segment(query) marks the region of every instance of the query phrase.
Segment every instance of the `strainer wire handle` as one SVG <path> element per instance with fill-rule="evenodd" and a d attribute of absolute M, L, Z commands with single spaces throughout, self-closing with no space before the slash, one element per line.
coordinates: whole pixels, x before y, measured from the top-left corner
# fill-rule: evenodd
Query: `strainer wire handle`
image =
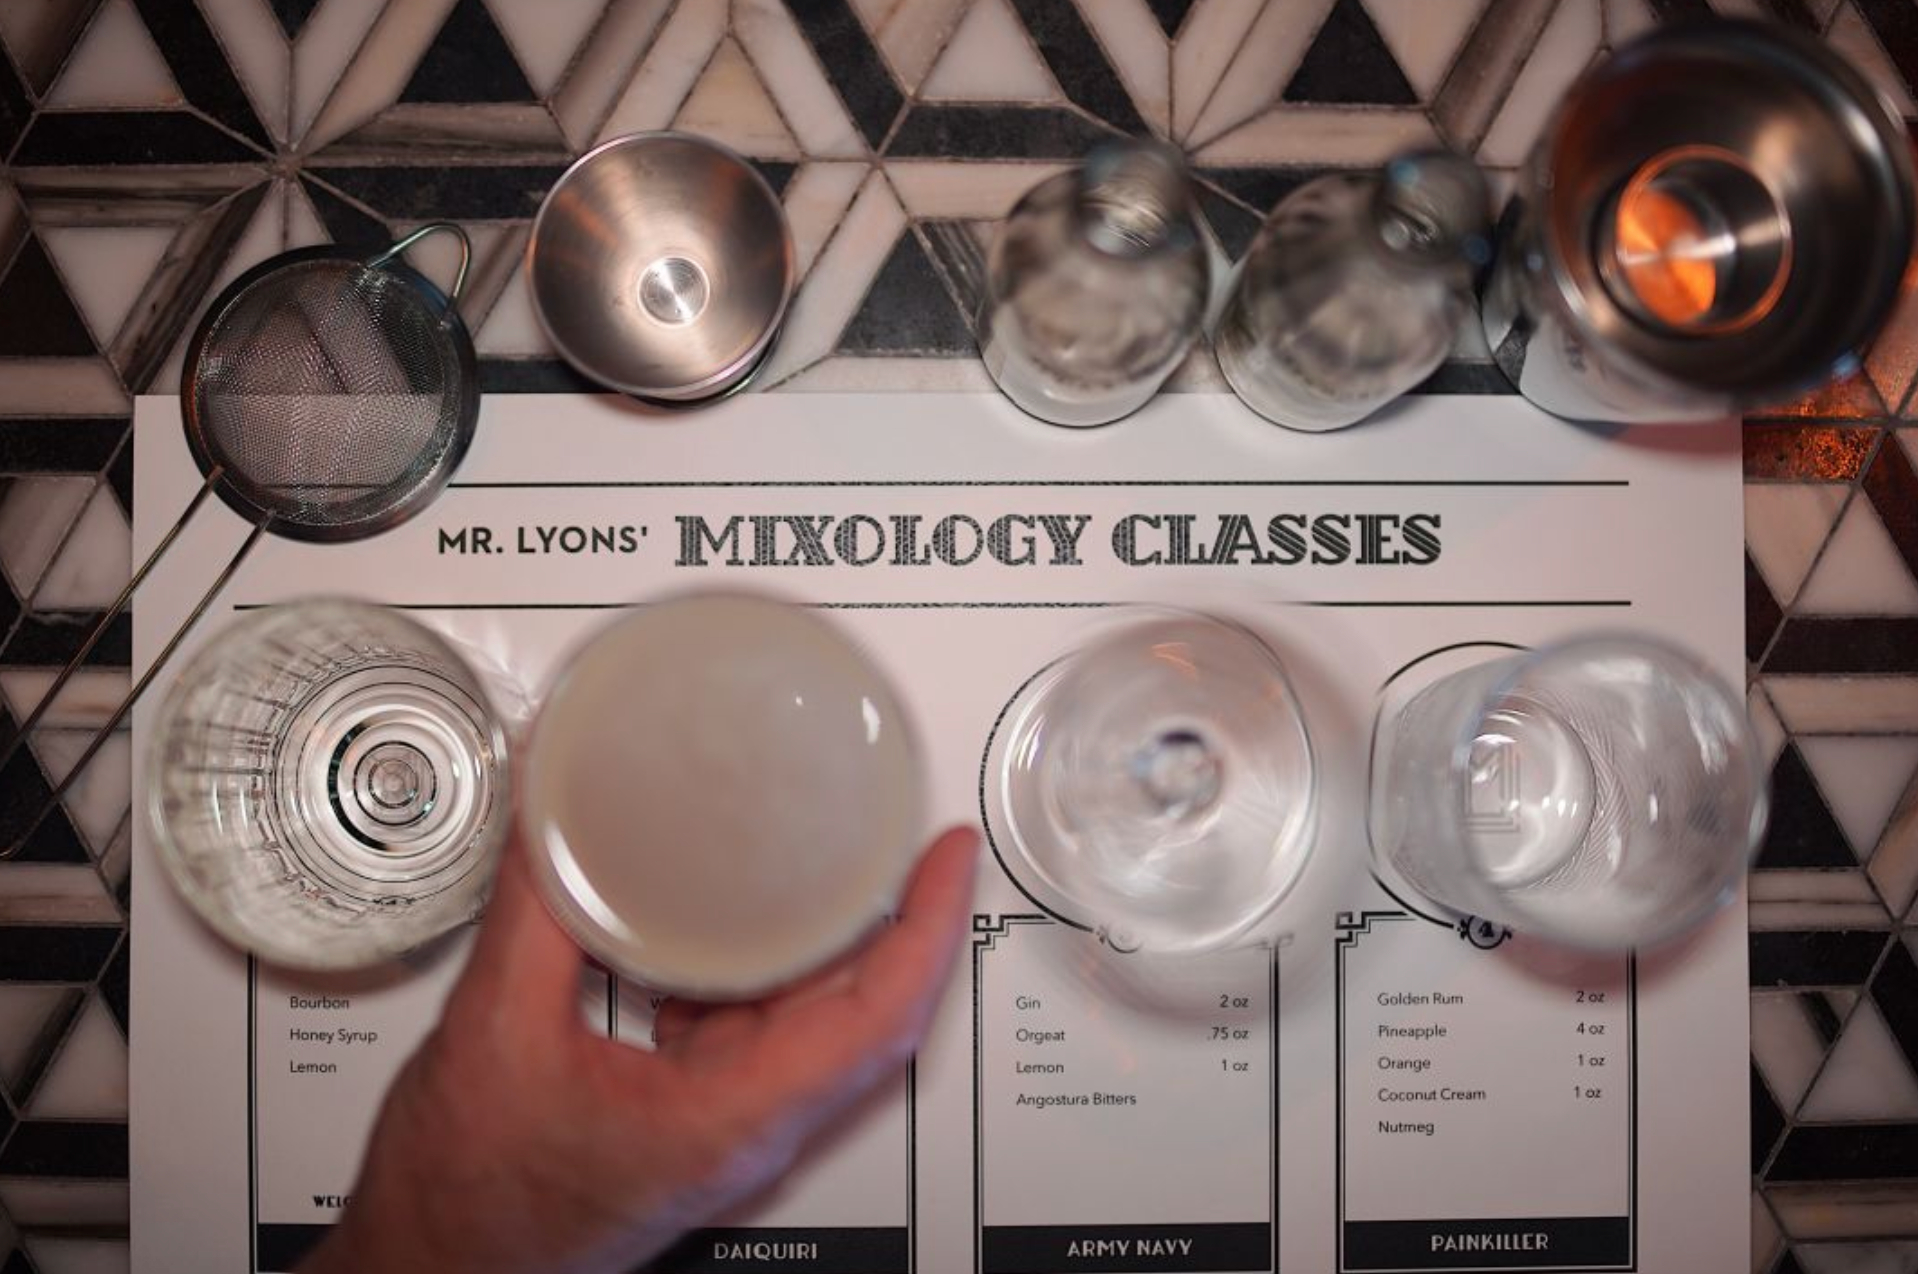
<path fill-rule="evenodd" d="M 462 295 L 469 269 L 472 252 L 470 238 L 463 229 L 454 222 L 429 222 L 393 243 L 364 263 L 369 268 L 379 268 L 403 254 L 405 250 L 429 235 L 441 232 L 452 233 L 460 244 L 460 258 L 455 278 L 448 294 L 449 303 L 456 305 Z"/>
<path fill-rule="evenodd" d="M 0 861 L 14 856 L 23 849 L 115 731 L 233 575 L 273 521 L 271 514 L 256 523 L 244 542 L 157 655 L 52 791 L 16 840 L 0 852 Z M 222 470 L 214 468 L 194 505 L 209 491 Z M 161 550 L 186 520 L 184 516 L 162 543 Z M 152 558 L 142 568 L 141 575 L 152 565 Z M 111 620 L 111 616 L 100 625 L 101 631 Z M 42 704 L 52 699 L 50 693 Z"/>

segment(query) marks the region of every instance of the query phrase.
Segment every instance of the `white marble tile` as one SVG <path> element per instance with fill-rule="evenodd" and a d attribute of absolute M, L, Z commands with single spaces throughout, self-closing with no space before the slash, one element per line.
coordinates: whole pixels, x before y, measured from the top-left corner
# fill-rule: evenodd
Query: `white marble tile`
<path fill-rule="evenodd" d="M 1781 753 L 1788 736 L 1784 726 L 1759 682 L 1754 682 L 1748 689 L 1747 710 L 1758 745 L 1761 768 L 1769 774 Z"/>
<path fill-rule="evenodd" d="M 1794 1110 L 1810 1089 L 1827 1055 L 1826 1044 L 1807 1016 L 1797 992 L 1752 994 L 1751 999 L 1751 1051 L 1773 1096 L 1785 1112 Z"/>
<path fill-rule="evenodd" d="M 285 246 L 289 249 L 330 243 L 333 239 L 320 220 L 304 190 L 290 183 L 285 193 L 285 223 L 284 236 Z"/>
<path fill-rule="evenodd" d="M 71 729 L 78 733 L 103 724 L 130 685 L 129 673 L 123 669 L 83 668 L 64 687 L 38 728 L 42 730 Z M 58 669 L 23 669 L 0 670 L 0 697 L 4 697 L 8 710 L 17 721 L 25 718 L 40 701 L 56 677 Z"/>
<path fill-rule="evenodd" d="M 80 993 L 64 986 L 26 983 L 0 983 L 0 1080 L 11 1090 L 19 1085 L 29 1064 L 34 1060 L 37 1045 L 49 1021 L 68 1000 L 77 998 Z M 16 864 L 0 869 L 0 886 L 7 872 L 18 869 Z"/>
<path fill-rule="evenodd" d="M 127 1242 L 121 1240 L 33 1235 L 26 1238 L 26 1246 L 39 1274 L 126 1274 L 130 1267 L 130 1250 Z"/>
<path fill-rule="evenodd" d="M 1586 1 L 1561 5 L 1545 27 L 1477 151 L 1479 162 L 1496 166 L 1516 166 L 1523 161 L 1566 88 L 1597 56 L 1602 27 L 1598 5 Z"/>
<path fill-rule="evenodd" d="M 540 324 L 533 306 L 528 278 L 523 267 L 512 272 L 476 336 L 476 346 L 479 354 L 495 356 L 534 355 L 553 357 L 555 353 Z"/>
<path fill-rule="evenodd" d="M 36 1089 L 25 1113 L 33 1118 L 125 1119 L 128 1112 L 128 1046 L 105 1003 L 96 995 L 90 998 Z"/>
<path fill-rule="evenodd" d="M 302 114 L 300 107 L 307 72 L 309 38 L 314 39 L 313 74 L 324 79 L 330 69 L 338 77 L 299 144 L 308 154 L 360 127 L 398 100 L 408 80 L 454 6 L 455 0 L 405 0 L 380 8 L 355 48 L 347 47 L 363 13 L 362 0 L 349 0 L 350 13 L 337 31 L 330 25 L 317 31 L 313 28 L 326 14 L 324 5 L 303 32 L 295 53 L 295 87 L 296 117 Z"/>
<path fill-rule="evenodd" d="M 770 387 L 829 353 L 857 308 L 906 223 L 905 213 L 882 176 L 875 171 L 865 182 L 846 215 L 797 292 L 778 345 L 761 376 L 762 383 Z"/>
<path fill-rule="evenodd" d="M 1191 350 L 1162 387 L 1161 393 L 1231 392 L 1231 388 L 1220 370 L 1210 345 L 1201 339 Z"/>
<path fill-rule="evenodd" d="M 104 358 L 9 358 L 0 367 L 0 395 L 4 396 L 10 415 L 107 415 L 128 413 L 132 403 L 113 368 Z"/>
<path fill-rule="evenodd" d="M 175 227 L 112 226 L 108 227 L 52 226 L 41 229 L 40 237 L 54 261 L 68 293 L 79 308 L 98 346 L 108 346 L 146 287 L 154 271 L 174 239 Z"/>
<path fill-rule="evenodd" d="M 1881 1183 L 1844 1183 L 1837 1185 L 1771 1185 L 1767 1191 L 1768 1199 L 1785 1230 L 1799 1241 L 1892 1234 L 1908 1229 L 1914 1208 L 1918 1208 L 1918 1182 L 1885 1182 Z"/>
<path fill-rule="evenodd" d="M 96 855 L 104 851 L 127 816 L 131 802 L 131 732 L 123 727 L 101 746 L 100 751 L 76 779 L 61 801 L 84 841 Z M 91 731 L 48 728 L 37 728 L 29 744 L 51 783 L 58 784 L 70 773 L 74 764 L 91 741 Z"/>
<path fill-rule="evenodd" d="M 1880 836 L 1867 871 L 1894 914 L 1904 916 L 1911 910 L 1914 897 L 1918 895 L 1918 782 L 1904 791 Z"/>
<path fill-rule="evenodd" d="M 119 595 L 131 574 L 131 529 L 111 487 L 102 484 L 92 496 L 41 582 L 35 604 L 39 610 L 105 609 Z"/>
<path fill-rule="evenodd" d="M 1006 0 L 974 0 L 918 90 L 922 100 L 1000 101 L 1005 100 L 1043 101 L 1061 99 L 1064 95 L 1038 54 L 1024 26 Z"/>
<path fill-rule="evenodd" d="M 809 162 L 797 170 L 783 193 L 782 200 L 794 242 L 796 259 L 796 278 L 804 278 L 870 172 L 870 165 L 858 162 Z"/>
<path fill-rule="evenodd" d="M 1038 183 L 1073 166 L 1067 163 L 924 161 L 889 161 L 885 172 L 912 217 L 932 219 L 995 220 L 1003 218 L 1017 200 Z"/>
<path fill-rule="evenodd" d="M 1198 163 L 1209 166 L 1276 165 L 1291 163 L 1378 164 L 1402 149 L 1438 144 L 1425 113 L 1410 109 L 1356 110 L 1334 108 L 1282 107 L 1256 117 L 1206 144 L 1196 155 Z"/>
<path fill-rule="evenodd" d="M 1918 733 L 1918 678 L 1904 677 L 1765 676 L 1767 690 L 1782 719 L 1794 733 Z"/>
<path fill-rule="evenodd" d="M 534 92 L 542 98 L 550 94 L 606 6 L 605 0 L 537 0 L 537 4 L 518 0 L 489 0 L 488 8 Z"/>
<path fill-rule="evenodd" d="M 782 0 L 735 0 L 733 31 L 780 110 L 803 152 L 811 158 L 857 158 L 867 153 L 865 143 Z"/>
<path fill-rule="evenodd" d="M 0 4 L 0 36 L 25 79 L 38 93 L 46 90 L 72 44 L 82 32 L 94 0 L 12 0 Z M 0 1242 L 0 1252 L 6 1251 L 5 1245 Z"/>
<path fill-rule="evenodd" d="M 129 1189 L 128 1182 L 57 1180 L 15 1177 L 0 1180 L 0 1204 L 23 1225 L 38 1227 L 117 1227 L 126 1225 Z"/>
<path fill-rule="evenodd" d="M 1365 6 L 1398 65 L 1423 101 L 1434 96 L 1459 49 L 1485 7 L 1485 0 L 1365 0 Z"/>
<path fill-rule="evenodd" d="M 877 45 L 907 92 L 916 91 L 963 16 L 971 0 L 896 0 L 882 25 L 868 24 Z"/>
<path fill-rule="evenodd" d="M 1252 118 L 1277 101 L 1332 6 L 1332 0 L 1289 0 L 1267 4 L 1230 53 L 1230 62 L 1186 137 L 1189 146 L 1203 147 Z M 1301 118 L 1293 123 L 1307 134 L 1301 141 L 1310 149 L 1310 134 L 1317 121 Z"/>
<path fill-rule="evenodd" d="M 0 924 L 117 924 L 124 918 L 93 868 L 86 865 L 7 862 L 0 865 Z"/>
<path fill-rule="evenodd" d="M 1748 483 L 1744 489 L 1745 532 L 1748 551 L 1780 606 L 1790 606 L 1852 491 L 1848 485 L 1831 483 Z"/>
<path fill-rule="evenodd" d="M 1903 407 L 1912 383 L 1914 369 L 1918 369 L 1918 259 L 1908 264 L 1902 283 L 1899 301 L 1865 357 L 1865 370 L 1881 397 L 1895 411 Z"/>
<path fill-rule="evenodd" d="M 1809 1121 L 1837 1121 L 1918 1118 L 1918 1082 L 1874 1003 L 1868 996 L 1853 1010 L 1820 1075 L 1798 1112 L 1799 1118 Z"/>
<path fill-rule="evenodd" d="M 73 50 L 45 102 L 55 108 L 171 107 L 184 103 L 184 95 L 130 0 L 106 0 Z"/>
<path fill-rule="evenodd" d="M 705 135 L 749 156 L 796 160 L 801 151 L 754 68 L 736 41 L 729 37 L 721 42 L 673 120 L 673 128 Z"/>
<path fill-rule="evenodd" d="M 1865 906 L 1882 909 L 1871 883 L 1865 873 L 1858 869 L 1768 869 L 1753 872 L 1749 881 L 1749 894 L 1752 904 L 1801 903 L 1810 906 Z M 1882 924 L 1885 917 L 1881 916 L 1875 922 Z"/>
<path fill-rule="evenodd" d="M 1797 598 L 1795 611 L 1802 614 L 1918 614 L 1918 585 L 1892 541 L 1870 499 L 1859 498 L 1852 500 Z"/>
<path fill-rule="evenodd" d="M 1181 140 L 1186 140 L 1263 6 L 1263 0 L 1197 0 L 1181 26 L 1180 35 L 1171 52 L 1171 85 L 1173 136 Z"/>
<path fill-rule="evenodd" d="M 1078 6 L 1142 116 L 1158 135 L 1170 135 L 1171 79 L 1170 51 L 1162 28 L 1143 0 L 1079 0 Z"/>
<path fill-rule="evenodd" d="M 526 247 L 531 235 L 530 222 L 482 227 L 472 226 L 469 231 L 475 231 L 473 260 L 459 308 L 470 332 L 476 332 L 491 315 L 505 291 L 525 269 Z"/>
<path fill-rule="evenodd" d="M 777 392 L 925 392 L 996 392 L 996 387 L 977 358 L 941 359 L 873 358 L 843 356 L 825 359 L 777 385 Z"/>
<path fill-rule="evenodd" d="M 1890 817 L 1918 773 L 1918 738 L 1833 736 L 1800 739 L 1799 748 L 1837 820 L 1859 857 L 1868 859 L 1878 843 Z"/>
<path fill-rule="evenodd" d="M 876 31 L 882 28 L 901 0 L 850 0 L 852 7 L 869 31 Z"/>
<path fill-rule="evenodd" d="M 673 0 L 612 0 L 553 95 L 552 108 L 572 148 L 584 149 L 594 137 L 656 34 Z"/>
<path fill-rule="evenodd" d="M 290 96 L 292 53 L 281 27 L 268 6 L 255 0 L 199 0 L 201 9 L 269 135 L 283 144 L 290 140 Z"/>
<path fill-rule="evenodd" d="M 71 475 L 22 476 L 9 482 L 0 498 L 0 561 L 17 596 L 25 600 L 34 593 L 56 552 L 100 482 L 93 476 Z"/>
<path fill-rule="evenodd" d="M 1783 1242 L 1783 1235 L 1774 1216 L 1765 1201 L 1762 1192 L 1754 1190 L 1752 1194 L 1751 1263 L 1752 1274 L 1768 1274 Z"/>
<path fill-rule="evenodd" d="M 1749 927 L 1753 932 L 1772 931 L 1842 930 L 1878 928 L 1888 924 L 1888 913 L 1880 903 L 1832 903 L 1788 901 L 1766 902 L 1753 899 L 1749 911 Z"/>
<path fill-rule="evenodd" d="M 1804 1274 L 1911 1274 L 1918 1266 L 1918 1241 L 1879 1239 L 1870 1241 L 1841 1243 L 1796 1243 L 1793 1248 L 1793 1254 Z"/>
<path fill-rule="evenodd" d="M 247 227 L 234 244 L 223 267 L 211 286 L 206 289 L 191 320 L 183 326 L 175 348 L 164 361 L 152 383 L 144 392 L 152 394 L 177 394 L 188 345 L 204 311 L 223 290 L 244 271 L 282 250 L 288 222 L 286 183 L 276 182 L 261 203 Z"/>
<path fill-rule="evenodd" d="M 130 872 L 132 822 L 130 818 L 122 821 L 99 860 L 99 869 L 108 890 L 116 893 L 123 888 Z"/>
<path fill-rule="evenodd" d="M 1845 4 L 1836 11 L 1827 32 L 1827 41 L 1868 78 L 1899 114 L 1908 117 L 1918 113 L 1918 106 L 1903 78 L 1868 25 L 1853 5 Z"/>
<path fill-rule="evenodd" d="M 673 10 L 597 135 L 596 142 L 628 132 L 666 128 L 691 90 L 725 34 L 726 14 L 724 5 L 692 3 L 680 5 Z"/>

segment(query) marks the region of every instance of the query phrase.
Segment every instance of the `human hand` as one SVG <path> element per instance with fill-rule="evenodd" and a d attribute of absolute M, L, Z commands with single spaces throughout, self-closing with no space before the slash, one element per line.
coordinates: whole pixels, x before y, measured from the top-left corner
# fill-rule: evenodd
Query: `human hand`
<path fill-rule="evenodd" d="M 645 1052 L 593 1032 L 579 1007 L 580 951 L 543 907 L 521 845 L 510 845 L 472 956 L 432 1033 L 403 1069 L 385 1099 L 352 1200 L 339 1223 L 301 1268 L 308 1274 L 441 1270 L 480 1274 L 626 1272 L 780 1176 L 811 1137 L 906 1063 L 924 1037 L 969 919 L 977 835 L 954 828 L 929 846 L 908 888 L 897 919 L 841 963 L 761 1002 L 711 1007 L 667 1001 L 656 1020 L 657 1052 Z"/>

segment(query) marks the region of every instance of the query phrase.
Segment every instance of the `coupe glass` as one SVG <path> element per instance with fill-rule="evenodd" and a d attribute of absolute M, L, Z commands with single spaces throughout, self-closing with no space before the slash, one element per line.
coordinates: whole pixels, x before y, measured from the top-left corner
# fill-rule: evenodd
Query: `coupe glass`
<path fill-rule="evenodd" d="M 158 858 L 186 901 L 222 936 L 274 963 L 308 970 L 369 967 L 405 953 L 475 917 L 484 905 L 507 824 L 507 734 L 478 672 L 448 641 L 394 610 L 352 601 L 320 598 L 247 613 L 208 643 L 180 674 L 153 727 L 147 768 L 146 805 Z"/>
<path fill-rule="evenodd" d="M 1757 748 L 1741 699 L 1696 656 L 1672 646 L 1636 636 L 1598 636 L 1479 662 L 1440 677 L 1382 716 L 1374 742 L 1370 826 L 1376 852 L 1409 885 L 1443 907 L 1574 946 L 1622 950 L 1670 938 L 1701 921 L 1733 897 L 1763 829 L 1768 801 Z"/>
<path fill-rule="evenodd" d="M 1020 690 L 994 734 L 981 791 L 995 848 L 1020 886 L 1050 912 L 1098 933 L 1114 949 L 1184 954 L 1219 949 L 1245 938 L 1288 892 L 1308 860 L 1315 828 L 1315 761 L 1298 701 L 1276 653 L 1250 630 L 1219 618 L 1170 610 L 1134 619 L 1052 663 Z"/>

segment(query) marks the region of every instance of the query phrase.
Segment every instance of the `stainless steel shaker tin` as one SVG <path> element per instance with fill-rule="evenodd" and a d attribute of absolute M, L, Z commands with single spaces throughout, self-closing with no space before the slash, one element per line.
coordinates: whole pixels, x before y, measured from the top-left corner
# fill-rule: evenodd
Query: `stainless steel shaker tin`
<path fill-rule="evenodd" d="M 1498 261 L 1482 298 L 1482 323 L 1497 362 L 1528 399 L 1548 411 L 1572 418 L 1629 421 L 1712 419 L 1783 399 L 1851 370 L 1896 300 L 1914 228 L 1913 174 L 1905 131 L 1863 78 L 1823 45 L 1779 27 L 1719 20 L 1662 28 L 1622 48 L 1575 84 L 1540 137 L 1505 216 Z"/>
<path fill-rule="evenodd" d="M 778 196 L 751 164 L 724 145 L 682 132 L 651 132 L 616 137 L 585 154 L 562 175 L 542 202 L 528 246 L 527 267 L 535 311 L 558 352 L 583 374 L 630 395 L 666 406 L 690 406 L 742 388 L 768 357 L 790 302 L 796 278 L 795 249 Z"/>

